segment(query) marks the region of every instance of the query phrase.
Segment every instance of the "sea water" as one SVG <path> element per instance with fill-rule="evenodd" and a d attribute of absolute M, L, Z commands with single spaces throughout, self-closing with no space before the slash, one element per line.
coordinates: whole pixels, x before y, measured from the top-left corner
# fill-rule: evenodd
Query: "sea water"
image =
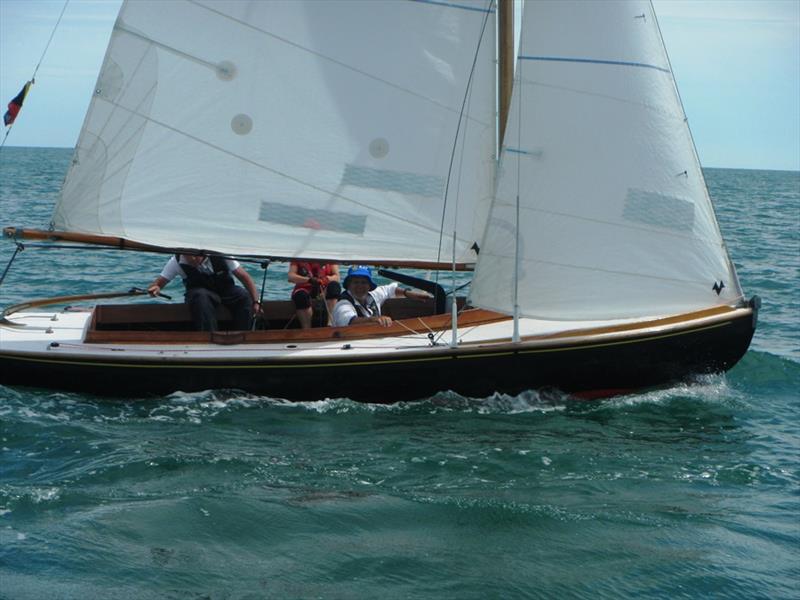
<path fill-rule="evenodd" d="M 705 174 L 727 244 L 746 292 L 763 297 L 759 328 L 749 352 L 731 372 L 659 390 L 588 403 L 554 393 L 469 399 L 445 392 L 420 402 L 386 406 L 357 404 L 343 397 L 298 404 L 232 391 L 212 391 L 143 400 L 108 401 L 85 395 L 0 386 L 0 597 L 10 599 L 459 598 L 797 598 L 800 594 L 800 308 L 800 173 L 706 169 Z M 41 250 L 30 245 L 16 259 L 0 291 L 0 305 L 52 295 L 114 291 L 145 285 L 160 271 L 165 256 L 101 251 Z M 4 148 L 0 154 L 0 224 L 46 227 L 71 155 L 69 150 Z M 286 267 L 274 265 L 268 271 L 267 298 L 287 298 Z M 0 270 L 16 250 L 12 242 L 0 244 Z M 260 284 L 262 271 L 255 265 L 247 267 Z"/>

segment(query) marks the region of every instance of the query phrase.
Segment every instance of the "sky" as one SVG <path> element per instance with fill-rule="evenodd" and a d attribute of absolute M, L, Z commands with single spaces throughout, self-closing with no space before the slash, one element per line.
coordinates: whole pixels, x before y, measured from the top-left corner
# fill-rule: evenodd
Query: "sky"
<path fill-rule="evenodd" d="M 707 167 L 800 170 L 800 0 L 654 0 L 654 5 L 701 163 Z M 36 77 L 36 81 L 6 143 L 11 146 L 71 147 L 75 145 L 121 0 L 71 0 Z M 0 0 L 0 113 L 33 73 L 64 5 L 63 0 Z"/>

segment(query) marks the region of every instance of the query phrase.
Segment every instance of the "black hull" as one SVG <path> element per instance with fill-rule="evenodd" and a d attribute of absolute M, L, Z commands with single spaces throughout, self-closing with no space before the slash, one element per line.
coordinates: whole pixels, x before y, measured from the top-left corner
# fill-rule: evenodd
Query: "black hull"
<path fill-rule="evenodd" d="M 485 397 L 497 392 L 516 394 L 529 389 L 553 388 L 587 397 L 599 397 L 672 383 L 699 374 L 727 371 L 745 354 L 755 330 L 755 312 L 710 325 L 621 338 L 559 344 L 510 346 L 510 344 L 378 358 L 337 359 L 287 363 L 276 361 L 166 364 L 162 362 L 93 362 L 67 357 L 44 361 L 37 358 L 0 354 L 0 384 L 51 388 L 114 397 L 137 397 L 216 389 L 239 389 L 255 394 L 300 401 L 342 397 L 364 402 L 385 403 L 424 398 L 449 389 L 465 396 Z"/>

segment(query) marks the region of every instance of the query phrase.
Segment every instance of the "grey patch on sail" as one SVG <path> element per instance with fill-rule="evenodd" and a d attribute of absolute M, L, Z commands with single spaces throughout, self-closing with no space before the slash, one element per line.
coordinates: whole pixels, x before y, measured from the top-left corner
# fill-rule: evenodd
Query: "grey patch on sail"
<path fill-rule="evenodd" d="M 120 66 L 110 58 L 98 78 L 97 86 L 95 90 L 96 95 L 106 100 L 111 101 L 115 100 L 123 88 L 124 82 L 124 74 Z"/>
<path fill-rule="evenodd" d="M 248 115 L 244 114 L 238 114 L 231 120 L 231 129 L 238 135 L 246 135 L 252 130 L 253 124 L 252 118 Z"/>
<path fill-rule="evenodd" d="M 417 195 L 425 197 L 443 197 L 445 181 L 441 177 L 433 175 L 424 175 L 408 172 L 394 171 L 364 167 L 348 164 L 345 168 L 341 181 L 342 185 L 348 185 L 358 187 L 397 192 L 410 195 Z"/>
<path fill-rule="evenodd" d="M 237 68 L 232 62 L 228 61 L 221 61 L 216 67 L 216 72 L 217 76 L 220 80 L 227 81 L 234 79 L 237 73 Z"/>
<path fill-rule="evenodd" d="M 376 138 L 370 143 L 369 147 L 369 151 L 371 155 L 375 158 L 384 158 L 388 154 L 389 150 L 389 144 L 387 140 L 383 138 Z"/>
<path fill-rule="evenodd" d="M 629 189 L 626 198 L 622 218 L 635 222 L 682 231 L 689 231 L 693 230 L 695 206 L 692 202 L 671 196 L 637 189 Z"/>
<path fill-rule="evenodd" d="M 359 235 L 363 235 L 366 223 L 366 215 L 359 215 L 337 212 L 321 209 L 310 209 L 273 202 L 262 201 L 259 214 L 259 220 L 261 221 L 294 227 Z"/>

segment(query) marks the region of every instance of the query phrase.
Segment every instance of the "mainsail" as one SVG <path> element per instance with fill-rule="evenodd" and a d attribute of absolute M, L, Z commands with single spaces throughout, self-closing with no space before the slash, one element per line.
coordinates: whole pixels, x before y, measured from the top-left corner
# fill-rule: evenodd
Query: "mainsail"
<path fill-rule="evenodd" d="M 742 294 L 717 224 L 650 1 L 589 2 L 579 1 L 525 2 L 512 102 L 498 176 L 498 184 L 473 281 L 471 300 L 475 305 L 512 314 L 517 303 L 520 315 L 549 319 L 602 319 L 678 313 L 737 301 Z"/>
<path fill-rule="evenodd" d="M 424 0 L 390 2 L 274 0 L 127 0 L 122 6 L 51 226 L 56 230 L 121 237 L 155 246 L 200 248 L 238 255 L 308 256 L 343 261 L 378 259 L 426 261 L 475 261 L 473 246 L 483 231 L 493 191 L 495 162 L 495 16 L 491 0 L 438 2 Z M 445 198 L 448 174 L 456 183 Z M 440 241 L 441 224 L 448 233 Z M 450 173 L 454 144 L 456 161 Z"/>

